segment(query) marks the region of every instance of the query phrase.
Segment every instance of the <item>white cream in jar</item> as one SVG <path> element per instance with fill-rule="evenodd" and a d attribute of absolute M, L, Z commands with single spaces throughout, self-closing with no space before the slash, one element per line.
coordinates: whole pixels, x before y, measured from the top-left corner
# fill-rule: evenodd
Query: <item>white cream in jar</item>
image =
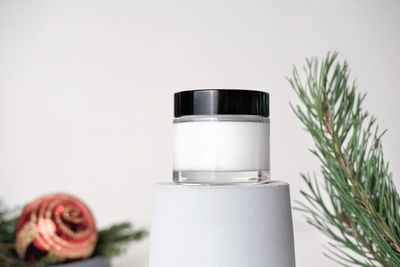
<path fill-rule="evenodd" d="M 269 121 L 269 95 L 265 92 L 245 90 L 209 89 L 179 92 L 175 94 L 174 145 L 174 181 L 180 183 L 196 183 L 219 184 L 242 183 L 255 183 L 264 182 L 269 179 L 270 166 Z"/>

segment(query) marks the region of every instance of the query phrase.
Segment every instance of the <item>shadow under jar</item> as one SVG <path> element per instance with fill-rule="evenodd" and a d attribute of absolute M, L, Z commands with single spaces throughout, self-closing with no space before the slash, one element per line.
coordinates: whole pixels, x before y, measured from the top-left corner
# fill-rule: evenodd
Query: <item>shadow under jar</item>
<path fill-rule="evenodd" d="M 269 94 L 265 92 L 249 90 L 217 89 L 205 89 L 179 92 L 175 94 L 174 145 L 174 163 L 173 180 L 178 183 L 203 184 L 262 183 L 270 179 L 270 152 L 269 137 L 270 133 L 269 112 Z"/>

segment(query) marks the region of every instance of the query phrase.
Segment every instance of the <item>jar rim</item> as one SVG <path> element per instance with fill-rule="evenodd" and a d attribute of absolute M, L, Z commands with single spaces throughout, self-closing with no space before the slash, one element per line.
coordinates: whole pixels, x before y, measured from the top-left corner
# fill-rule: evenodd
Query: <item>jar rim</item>
<path fill-rule="evenodd" d="M 225 122 L 229 121 L 232 122 L 254 122 L 265 123 L 269 122 L 269 118 L 263 116 L 257 115 L 246 115 L 226 114 L 217 114 L 213 115 L 189 115 L 183 116 L 176 118 L 174 118 L 173 123 L 195 122 L 220 122 L 218 121 Z"/>

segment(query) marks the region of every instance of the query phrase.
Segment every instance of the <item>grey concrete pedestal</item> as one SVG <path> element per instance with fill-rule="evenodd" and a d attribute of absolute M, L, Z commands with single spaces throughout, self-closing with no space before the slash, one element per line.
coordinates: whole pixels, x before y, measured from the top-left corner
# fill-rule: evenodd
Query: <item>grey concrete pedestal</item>
<path fill-rule="evenodd" d="M 150 267 L 295 267 L 295 259 L 289 188 L 288 184 L 280 182 L 272 182 L 267 184 L 257 185 L 203 186 L 195 185 L 180 185 L 169 183 L 155 185 L 153 192 L 153 212 L 150 242 Z"/>
<path fill-rule="evenodd" d="M 109 258 L 99 257 L 96 257 L 88 259 L 79 261 L 63 264 L 55 265 L 49 267 L 111 267 L 111 261 Z"/>

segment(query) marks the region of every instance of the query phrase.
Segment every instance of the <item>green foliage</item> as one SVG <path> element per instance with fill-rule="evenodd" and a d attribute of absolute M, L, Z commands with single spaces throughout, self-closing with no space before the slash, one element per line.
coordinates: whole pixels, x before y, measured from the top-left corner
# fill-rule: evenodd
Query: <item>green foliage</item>
<path fill-rule="evenodd" d="M 124 223 L 116 224 L 104 230 L 99 231 L 98 236 L 98 242 L 96 246 L 94 254 L 103 256 L 108 257 L 118 256 L 124 252 L 125 245 L 133 241 L 137 241 L 142 239 L 147 235 L 147 231 L 143 230 L 134 231 L 132 225 L 128 222 Z"/>
<path fill-rule="evenodd" d="M 7 210 L 0 202 L 0 243 L 13 243 L 15 236 L 14 231 L 17 218 L 14 213 L 16 213 L 15 212 Z"/>
<path fill-rule="evenodd" d="M 27 262 L 19 259 L 14 248 L 15 232 L 15 226 L 17 219 L 15 212 L 7 210 L 0 201 L 0 267 L 43 267 L 54 264 L 54 260 L 50 257 L 46 257 L 34 262 Z M 123 223 L 115 224 L 108 228 L 98 232 L 98 238 L 95 250 L 92 257 L 100 256 L 105 257 L 112 257 L 120 255 L 125 251 L 125 247 L 131 242 L 140 240 L 147 236 L 147 232 L 144 230 L 134 230 L 132 224 L 125 222 Z"/>
<path fill-rule="evenodd" d="M 384 159 L 381 140 L 383 133 L 378 128 L 375 118 L 362 108 L 365 95 L 358 92 L 355 83 L 349 81 L 349 68 L 347 62 L 337 63 L 337 53 L 329 53 L 321 62 L 316 58 L 309 59 L 304 69 L 306 79 L 301 80 L 298 70 L 294 68 L 289 82 L 301 101 L 301 104 L 292 108 L 315 142 L 315 148 L 310 150 L 320 161 L 323 180 L 302 175 L 308 189 L 301 192 L 306 201 L 300 202 L 300 208 L 306 215 L 308 222 L 327 235 L 331 240 L 327 255 L 344 266 L 400 266 L 400 225 L 399 196 L 394 186 L 388 164 Z"/>

